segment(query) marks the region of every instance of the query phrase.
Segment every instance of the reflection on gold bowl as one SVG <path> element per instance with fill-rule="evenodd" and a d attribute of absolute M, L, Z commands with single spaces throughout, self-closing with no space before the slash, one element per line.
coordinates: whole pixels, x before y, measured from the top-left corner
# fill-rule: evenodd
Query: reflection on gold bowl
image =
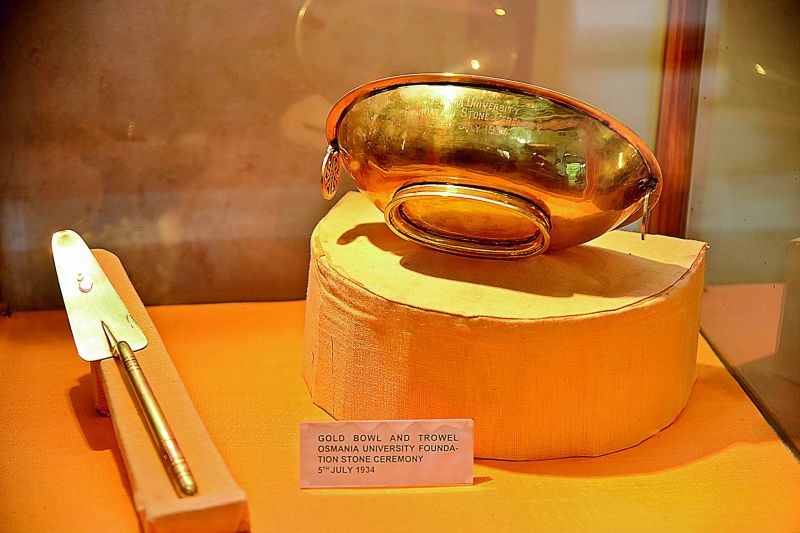
<path fill-rule="evenodd" d="M 656 202 L 661 190 L 661 171 L 651 151 L 639 137 L 612 117 L 575 99 L 540 87 L 494 78 L 448 74 L 418 74 L 379 80 L 354 89 L 337 102 L 328 116 L 326 131 L 329 147 L 322 166 L 322 192 L 327 199 L 334 196 L 342 165 L 354 179 L 359 189 L 381 209 L 390 228 L 401 237 L 447 252 L 483 257 L 521 257 L 579 244 L 645 216 Z"/>

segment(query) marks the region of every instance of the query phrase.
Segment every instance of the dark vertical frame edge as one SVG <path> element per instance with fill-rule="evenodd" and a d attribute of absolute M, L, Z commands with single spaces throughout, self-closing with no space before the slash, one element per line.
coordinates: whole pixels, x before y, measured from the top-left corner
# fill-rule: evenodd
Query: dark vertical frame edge
<path fill-rule="evenodd" d="M 663 190 L 658 204 L 653 211 L 649 232 L 682 238 L 686 236 L 694 143 L 706 25 L 707 0 L 670 0 L 664 48 L 663 72 L 655 150 L 664 178 Z"/>

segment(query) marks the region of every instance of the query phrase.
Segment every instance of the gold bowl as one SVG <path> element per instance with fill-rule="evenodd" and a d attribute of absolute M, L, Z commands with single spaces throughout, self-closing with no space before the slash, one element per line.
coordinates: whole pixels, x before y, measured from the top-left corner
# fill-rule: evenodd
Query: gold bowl
<path fill-rule="evenodd" d="M 322 166 L 322 193 L 327 198 L 334 197 L 342 165 L 354 179 L 359 189 L 383 212 L 387 225 L 401 237 L 447 252 L 480 257 L 522 257 L 576 245 L 645 216 L 644 235 L 649 211 L 660 195 L 662 178 L 658 163 L 646 144 L 626 126 L 599 110 L 567 96 L 545 89 L 517 82 L 477 76 L 448 74 L 417 74 L 379 80 L 354 89 L 333 106 L 325 127 L 329 146 Z"/>

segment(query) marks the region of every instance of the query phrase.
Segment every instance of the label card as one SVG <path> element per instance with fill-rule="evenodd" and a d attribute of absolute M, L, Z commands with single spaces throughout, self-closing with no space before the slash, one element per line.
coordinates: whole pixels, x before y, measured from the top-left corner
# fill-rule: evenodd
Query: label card
<path fill-rule="evenodd" d="M 361 487 L 403 487 L 466 484 L 473 484 L 473 421 L 469 419 L 428 419 L 420 420 L 306 422 L 300 424 L 300 488 Z"/>

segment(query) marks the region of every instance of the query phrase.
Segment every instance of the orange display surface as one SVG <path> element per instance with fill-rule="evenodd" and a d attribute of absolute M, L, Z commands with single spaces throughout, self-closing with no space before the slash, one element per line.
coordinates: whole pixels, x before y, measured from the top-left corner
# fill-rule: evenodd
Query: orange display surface
<path fill-rule="evenodd" d="M 154 307 L 148 310 L 206 427 L 235 478 L 248 494 L 252 531 L 353 530 L 407 531 L 412 530 L 654 530 L 797 531 L 800 527 L 800 466 L 702 339 L 698 351 L 698 376 L 687 406 L 674 423 L 636 447 L 599 457 L 525 462 L 477 461 L 473 486 L 439 488 L 299 490 L 298 453 L 299 422 L 330 418 L 312 404 L 301 375 L 303 302 Z M 0 531 L 138 531 L 139 525 L 110 420 L 94 414 L 88 365 L 78 359 L 64 311 L 20 313 L 0 320 L 0 425 Z"/>

